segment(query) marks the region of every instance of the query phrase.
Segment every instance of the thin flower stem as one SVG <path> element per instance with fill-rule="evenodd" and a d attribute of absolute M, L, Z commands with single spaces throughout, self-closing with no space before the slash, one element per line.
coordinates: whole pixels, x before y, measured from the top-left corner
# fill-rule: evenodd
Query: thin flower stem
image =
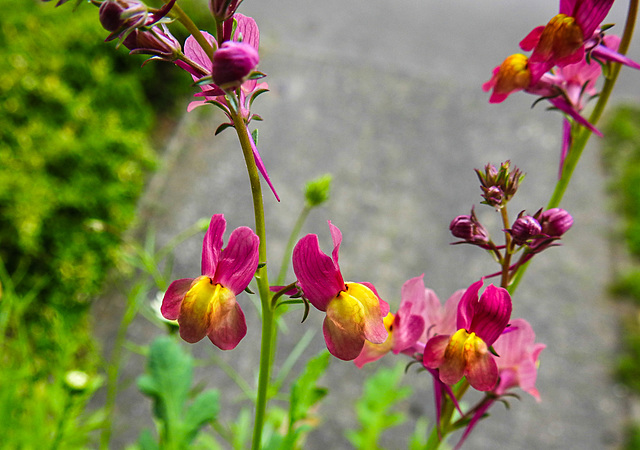
<path fill-rule="evenodd" d="M 238 113 L 237 108 L 230 107 L 230 111 L 243 153 L 250 181 L 254 209 L 256 233 L 260 239 L 259 254 L 260 268 L 255 272 L 262 309 L 262 319 L 260 363 L 254 427 L 252 443 L 252 450 L 259 450 L 261 442 L 262 430 L 264 425 L 272 359 L 272 343 L 275 337 L 275 318 L 274 311 L 270 303 L 270 294 L 266 260 L 266 230 L 264 214 L 263 198 L 258 170 L 254 158 L 249 131 L 243 117 Z M 235 102 L 229 101 L 230 106 Z"/>
<path fill-rule="evenodd" d="M 559 206 L 572 177 L 574 171 L 579 161 L 583 151 L 592 133 L 589 129 L 581 127 L 571 145 L 564 164 L 562 175 L 557 183 L 547 206 L 547 209 L 555 208 Z M 600 118 L 606 106 L 618 77 L 621 68 L 621 64 L 613 62 L 610 74 L 605 81 L 603 88 L 599 96 L 598 100 L 588 121 L 595 126 Z M 618 52 L 623 55 L 627 53 L 633 34 L 638 11 L 638 4 L 640 0 L 630 0 L 628 12 L 625 26 Z M 519 267 L 513 278 L 513 282 L 509 287 L 509 292 L 512 293 L 516 290 L 529 264 L 528 262 Z"/>
<path fill-rule="evenodd" d="M 201 47 L 207 54 L 212 60 L 213 56 L 214 50 L 196 25 L 186 13 L 182 9 L 176 2 L 172 8 L 171 13 L 175 15 L 178 20 L 196 40 Z"/>
<path fill-rule="evenodd" d="M 509 270 L 511 262 L 512 250 L 511 239 L 511 235 L 505 231 L 505 252 L 504 257 L 502 260 L 502 266 L 501 287 L 505 288 L 508 286 L 510 277 L 509 274 Z M 510 228 L 509 219 L 507 209 L 504 205 L 500 210 L 504 228 L 506 230 Z"/>

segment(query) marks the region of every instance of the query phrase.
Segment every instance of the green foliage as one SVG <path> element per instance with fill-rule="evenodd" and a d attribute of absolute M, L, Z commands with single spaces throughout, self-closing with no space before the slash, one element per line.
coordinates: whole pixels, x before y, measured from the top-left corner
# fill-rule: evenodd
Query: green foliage
<path fill-rule="evenodd" d="M 40 295 L 38 302 L 54 304 L 61 308 L 75 308 L 88 300 L 99 288 L 106 270 L 117 260 L 120 236 L 133 221 L 137 199 L 144 185 L 145 174 L 153 165 L 154 157 L 147 138 L 152 122 L 152 112 L 142 92 L 142 86 L 132 69 L 140 63 L 104 44 L 104 33 L 97 20 L 97 9 L 89 5 L 80 7 L 75 14 L 67 7 L 55 9 L 52 4 L 6 0 L 0 32 L 0 105 L 0 202 L 0 256 L 11 274 L 19 270 L 25 275 L 18 289 L 27 289 L 45 278 L 47 287 Z"/>
<path fill-rule="evenodd" d="M 217 391 L 209 390 L 199 393 L 191 402 L 191 387 L 193 379 L 193 359 L 190 354 L 184 351 L 179 344 L 169 337 L 162 337 L 155 340 L 152 344 L 149 352 L 147 374 L 138 378 L 138 388 L 153 400 L 154 414 L 159 430 L 160 448 L 173 449 L 189 448 L 202 427 L 215 420 L 219 411 L 219 395 Z M 142 448 L 152 448 L 148 433 L 144 433 L 139 443 Z"/>
<path fill-rule="evenodd" d="M 356 448 L 371 450 L 379 448 L 378 441 L 385 430 L 401 424 L 406 420 L 406 415 L 401 412 L 394 411 L 402 400 L 410 396 L 412 392 L 411 388 L 407 386 L 400 387 L 405 368 L 405 364 L 399 364 L 392 368 L 381 368 L 372 376 L 368 378 L 364 386 L 363 394 L 356 404 L 356 410 L 361 427 L 359 430 L 347 430 L 347 437 Z"/>
<path fill-rule="evenodd" d="M 40 291 L 36 289 L 21 295 L 16 293 L 10 280 L 0 264 L 0 283 L 3 288 L 0 297 L 0 385 L 0 435 L 2 439 L 2 448 L 21 449 L 42 448 L 43 443 L 48 443 L 53 448 L 80 448 L 88 446 L 88 434 L 101 425 L 102 410 L 86 416 L 83 412 L 90 398 L 101 384 L 101 378 L 96 375 L 95 367 L 87 363 L 87 356 L 93 353 L 90 338 L 82 321 L 74 331 L 68 328 L 63 317 L 51 310 L 35 326 L 26 327 L 27 318 L 26 311 L 37 301 Z M 87 375 L 86 383 L 70 383 L 69 376 L 80 370 L 75 376 Z"/>
<path fill-rule="evenodd" d="M 329 365 L 330 355 L 326 350 L 309 361 L 304 370 L 294 383 L 291 389 L 289 411 L 289 423 L 287 436 L 285 440 L 286 444 L 286 448 L 298 448 L 304 436 L 314 428 L 314 424 L 318 422 L 313 413 L 315 407 L 328 393 L 328 389 L 323 387 L 318 387 L 317 382 L 327 369 Z"/>

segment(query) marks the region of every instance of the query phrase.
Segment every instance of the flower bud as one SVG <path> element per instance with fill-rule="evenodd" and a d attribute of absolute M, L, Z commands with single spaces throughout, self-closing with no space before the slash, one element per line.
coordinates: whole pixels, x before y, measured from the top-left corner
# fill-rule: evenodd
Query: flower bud
<path fill-rule="evenodd" d="M 552 237 L 560 237 L 570 229 L 573 223 L 573 218 L 568 212 L 560 208 L 553 208 L 542 213 L 540 217 L 540 222 L 542 229 L 542 233 Z"/>
<path fill-rule="evenodd" d="M 252 46 L 243 42 L 227 41 L 214 53 L 212 67 L 212 78 L 214 83 L 221 88 L 225 90 L 233 90 L 240 86 L 257 66 L 259 62 L 259 55 L 256 49 Z"/>
<path fill-rule="evenodd" d="M 533 238 L 540 235 L 542 231 L 542 228 L 539 222 L 533 217 L 529 215 L 518 217 L 509 231 L 514 241 L 518 245 L 523 245 Z"/>
<path fill-rule="evenodd" d="M 473 210 L 470 215 L 461 215 L 454 218 L 450 224 L 449 228 L 453 236 L 462 239 L 468 243 L 479 244 L 486 244 L 489 240 L 489 235 L 487 231 L 477 219 Z"/>
<path fill-rule="evenodd" d="M 162 59 L 168 61 L 174 61 L 181 50 L 181 45 L 173 35 L 167 29 L 163 24 L 163 30 L 156 26 L 149 31 L 133 30 L 125 39 L 123 43 L 132 53 L 153 55 L 156 59 Z"/>
<path fill-rule="evenodd" d="M 305 197 L 307 204 L 311 207 L 319 206 L 327 201 L 329 198 L 330 185 L 333 177 L 329 174 L 326 174 L 308 182 L 305 187 Z"/>
<path fill-rule="evenodd" d="M 141 20 L 146 19 L 147 7 L 139 1 L 133 0 L 107 0 L 100 5 L 99 12 L 99 19 L 104 29 L 111 32 L 114 32 Z M 124 11 L 127 11 L 127 19 L 122 18 Z"/>
<path fill-rule="evenodd" d="M 243 0 L 209 0 L 209 8 L 213 16 L 217 22 L 223 22 L 232 17 L 235 12 L 242 1 Z"/>
<path fill-rule="evenodd" d="M 517 192 L 520 182 L 524 179 L 524 175 L 521 170 L 516 167 L 511 168 L 509 160 L 502 163 L 499 169 L 490 164 L 486 164 L 484 172 L 477 169 L 475 170 L 481 183 L 482 195 L 485 200 L 483 203 L 499 208 L 505 205 L 513 196 Z"/>

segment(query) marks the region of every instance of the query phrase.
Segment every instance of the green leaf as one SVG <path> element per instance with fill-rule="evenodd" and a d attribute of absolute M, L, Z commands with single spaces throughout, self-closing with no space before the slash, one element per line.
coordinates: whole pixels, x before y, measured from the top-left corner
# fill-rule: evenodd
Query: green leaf
<path fill-rule="evenodd" d="M 188 409 L 184 417 L 184 422 L 187 427 L 186 434 L 186 438 L 187 442 L 191 442 L 196 436 L 200 429 L 209 422 L 215 420 L 220 410 L 219 401 L 219 392 L 215 390 L 209 390 L 199 394 Z"/>
<path fill-rule="evenodd" d="M 324 373 L 328 367 L 330 355 L 326 350 L 317 356 L 311 359 L 307 364 L 304 371 L 294 383 L 291 390 L 290 407 L 290 429 L 292 429 L 296 422 L 306 418 L 310 409 L 318 402 L 327 395 L 328 391 L 326 388 L 321 388 L 316 386 L 317 381 Z"/>
<path fill-rule="evenodd" d="M 346 434 L 351 443 L 357 448 L 371 450 L 379 448 L 377 442 L 385 430 L 403 423 L 406 419 L 405 413 L 394 411 L 402 400 L 411 395 L 412 391 L 410 387 L 399 387 L 404 373 L 404 364 L 399 364 L 393 368 L 383 368 L 379 370 L 365 382 L 364 391 L 361 397 L 356 404 L 356 412 L 361 426 L 359 430 L 349 430 Z"/>

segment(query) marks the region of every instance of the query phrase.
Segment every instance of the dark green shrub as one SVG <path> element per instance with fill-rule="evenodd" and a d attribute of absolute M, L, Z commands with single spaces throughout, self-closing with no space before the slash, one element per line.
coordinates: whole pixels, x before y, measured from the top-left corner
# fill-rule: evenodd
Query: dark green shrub
<path fill-rule="evenodd" d="M 8 272 L 13 275 L 17 291 L 28 292 L 34 285 L 43 286 L 37 303 L 47 303 L 66 310 L 82 305 L 98 291 L 106 271 L 117 259 L 120 237 L 134 219 L 136 202 L 144 185 L 145 175 L 155 161 L 148 138 L 153 122 L 152 110 L 145 96 L 138 69 L 141 59 L 129 57 L 123 49 L 117 51 L 103 41 L 106 35 L 97 21 L 97 8 L 82 4 L 74 14 L 69 4 L 57 9 L 52 3 L 20 0 L 6 0 L 0 32 L 0 249 L 0 256 Z"/>

